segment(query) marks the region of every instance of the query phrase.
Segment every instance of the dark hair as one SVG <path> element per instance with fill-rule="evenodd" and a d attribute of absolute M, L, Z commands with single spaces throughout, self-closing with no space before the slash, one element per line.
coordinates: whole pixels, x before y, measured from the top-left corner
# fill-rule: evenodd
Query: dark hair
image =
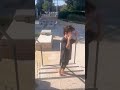
<path fill-rule="evenodd" d="M 64 27 L 64 32 L 63 32 L 65 36 L 65 33 L 71 32 L 75 30 L 75 28 L 70 25 L 68 25 Z"/>
<path fill-rule="evenodd" d="M 91 2 L 87 0 L 86 1 L 85 8 L 85 12 L 88 13 L 92 11 L 95 11 L 96 10 L 96 6 Z"/>

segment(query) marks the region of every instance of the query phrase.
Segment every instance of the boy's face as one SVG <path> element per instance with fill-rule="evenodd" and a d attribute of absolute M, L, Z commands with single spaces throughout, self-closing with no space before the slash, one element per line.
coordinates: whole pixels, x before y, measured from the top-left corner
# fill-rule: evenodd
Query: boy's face
<path fill-rule="evenodd" d="M 65 32 L 65 36 L 67 39 L 70 35 L 72 38 L 72 32 Z"/>
<path fill-rule="evenodd" d="M 67 37 L 71 36 L 72 38 L 72 32 L 68 32 L 67 35 Z"/>

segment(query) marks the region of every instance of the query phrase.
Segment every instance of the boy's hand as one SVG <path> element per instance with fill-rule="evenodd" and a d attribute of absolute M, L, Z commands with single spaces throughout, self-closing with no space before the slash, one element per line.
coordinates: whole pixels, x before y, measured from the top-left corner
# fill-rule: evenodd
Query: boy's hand
<path fill-rule="evenodd" d="M 67 42 L 66 48 L 69 49 L 70 49 L 70 41 L 72 37 L 72 36 L 73 35 L 69 34 L 68 33 Z"/>
<path fill-rule="evenodd" d="M 71 40 L 72 36 L 70 33 L 68 36 L 68 40 Z"/>

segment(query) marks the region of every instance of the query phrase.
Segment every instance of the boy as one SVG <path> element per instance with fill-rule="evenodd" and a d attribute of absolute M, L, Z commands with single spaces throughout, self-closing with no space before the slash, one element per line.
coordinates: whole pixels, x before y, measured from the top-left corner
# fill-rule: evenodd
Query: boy
<path fill-rule="evenodd" d="M 62 40 L 61 41 L 61 51 L 60 62 L 60 66 L 61 66 L 59 70 L 59 74 L 62 75 L 64 74 L 64 70 L 66 67 L 67 64 L 68 66 L 69 61 L 71 58 L 72 44 L 75 43 L 76 40 L 72 39 L 72 32 L 76 30 L 70 25 L 69 25 L 65 27 L 64 30 L 64 36 Z M 76 34 L 77 36 L 77 33 Z"/>

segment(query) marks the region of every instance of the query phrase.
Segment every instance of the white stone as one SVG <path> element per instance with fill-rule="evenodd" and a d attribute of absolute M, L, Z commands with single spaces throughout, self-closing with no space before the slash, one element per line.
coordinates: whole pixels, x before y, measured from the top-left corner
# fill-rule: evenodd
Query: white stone
<path fill-rule="evenodd" d="M 52 44 L 53 40 L 52 39 L 51 30 L 42 30 L 41 33 L 36 42 L 35 48 L 37 49 L 35 50 L 41 50 L 41 48 L 42 46 L 42 50 L 51 50 L 52 48 Z M 40 45 L 41 45 L 41 46 L 40 46 Z"/>

